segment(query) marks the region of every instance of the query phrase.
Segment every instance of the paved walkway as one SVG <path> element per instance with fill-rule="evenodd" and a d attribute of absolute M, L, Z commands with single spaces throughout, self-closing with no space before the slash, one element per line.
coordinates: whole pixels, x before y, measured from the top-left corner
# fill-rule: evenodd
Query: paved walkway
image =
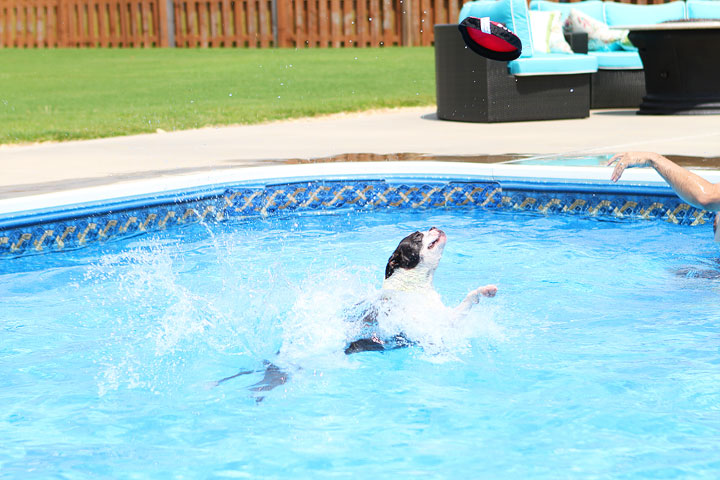
<path fill-rule="evenodd" d="M 627 150 L 651 150 L 666 154 L 720 159 L 720 116 L 639 116 L 630 110 L 595 111 L 587 119 L 485 124 L 441 121 L 436 118 L 434 106 L 337 115 L 248 126 L 237 126 L 131 136 L 97 140 L 0 147 L 0 198 L 8 198 L 160 176 L 181 175 L 211 170 L 283 163 L 288 159 L 311 159 L 351 153 L 372 153 L 379 154 L 412 153 L 442 156 L 546 155 L 551 154 L 576 155 L 610 153 Z"/>

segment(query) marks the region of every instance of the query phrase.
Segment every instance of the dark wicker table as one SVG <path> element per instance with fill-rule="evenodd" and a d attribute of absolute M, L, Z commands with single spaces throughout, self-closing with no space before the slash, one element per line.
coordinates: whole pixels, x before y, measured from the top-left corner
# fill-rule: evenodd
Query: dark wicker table
<path fill-rule="evenodd" d="M 637 114 L 665 115 L 670 114 L 696 115 L 705 114 L 720 114 L 720 19 L 710 21 L 687 21 L 625 27 L 631 30 L 629 38 L 638 49 L 644 66 L 646 92 Z"/>

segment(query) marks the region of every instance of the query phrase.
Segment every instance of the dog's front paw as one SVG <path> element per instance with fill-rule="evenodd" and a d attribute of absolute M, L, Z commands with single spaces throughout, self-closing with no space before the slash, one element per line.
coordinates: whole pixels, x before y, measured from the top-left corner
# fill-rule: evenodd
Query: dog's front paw
<path fill-rule="evenodd" d="M 486 297 L 494 297 L 496 294 L 498 290 L 497 286 L 493 285 L 486 285 L 477 289 L 478 293 Z"/>

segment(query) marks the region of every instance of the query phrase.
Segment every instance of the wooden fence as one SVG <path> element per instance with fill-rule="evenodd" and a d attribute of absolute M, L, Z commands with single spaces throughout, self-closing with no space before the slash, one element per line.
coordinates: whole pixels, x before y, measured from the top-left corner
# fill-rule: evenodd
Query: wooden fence
<path fill-rule="evenodd" d="M 431 45 L 433 41 L 433 24 L 454 22 L 465 0 L 0 0 L 0 47 L 150 47 L 154 46 L 209 47 L 355 47 L 400 45 L 404 46 Z M 664 0 L 624 0 L 628 3 L 663 3 Z"/>

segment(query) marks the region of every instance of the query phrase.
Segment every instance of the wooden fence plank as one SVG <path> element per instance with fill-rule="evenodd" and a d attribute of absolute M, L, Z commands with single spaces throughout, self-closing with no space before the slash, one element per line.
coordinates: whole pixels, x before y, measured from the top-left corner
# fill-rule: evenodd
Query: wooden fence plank
<path fill-rule="evenodd" d="M 4 1 L 0 0 L 0 48 L 6 48 L 11 46 L 10 41 L 9 35 L 11 31 L 10 24 L 10 8 L 8 4 Z"/>
<path fill-rule="evenodd" d="M 260 26 L 258 21 L 256 0 L 247 0 L 247 14 L 246 19 L 248 39 L 248 45 L 254 48 L 258 46 L 258 38 Z"/>
<path fill-rule="evenodd" d="M 356 16 L 355 14 L 356 10 L 354 4 L 354 0 L 342 0 L 343 16 L 343 35 L 342 37 L 344 46 L 349 47 L 355 46 L 356 42 L 355 43 L 356 36 L 355 32 L 356 22 Z"/>
<path fill-rule="evenodd" d="M 28 16 L 29 5 L 25 2 L 21 2 L 19 10 L 19 26 L 21 29 L 21 33 L 19 36 L 20 42 L 20 46 L 24 47 L 28 47 L 28 41 L 30 37 Z"/>
<path fill-rule="evenodd" d="M 428 46 L 432 45 L 433 37 L 433 28 L 434 22 L 433 8 L 431 0 L 420 0 L 420 21 L 419 25 L 420 31 L 420 45 L 424 46 Z"/>
<path fill-rule="evenodd" d="M 287 47 L 291 46 L 291 41 L 290 30 L 292 15 L 291 7 L 292 5 L 289 0 L 276 0 L 276 5 L 278 21 L 276 26 L 277 30 L 277 39 L 279 47 Z M 333 0 L 338 1 L 340 0 Z"/>
<path fill-rule="evenodd" d="M 56 5 L 53 5 L 54 2 L 47 2 L 45 9 L 45 23 L 44 23 L 46 43 L 47 47 L 52 47 L 56 46 L 57 39 L 56 34 L 57 23 L 56 21 L 57 9 Z"/>
<path fill-rule="evenodd" d="M 318 17 L 317 0 L 306 0 L 307 4 L 307 37 L 308 45 L 312 47 L 316 46 L 318 38 L 317 31 Z"/>
<path fill-rule="evenodd" d="M 92 40 L 93 46 L 98 47 L 102 47 L 101 37 L 102 9 L 102 1 L 95 1 L 91 6 L 91 11 L 90 22 L 92 26 Z"/>
<path fill-rule="evenodd" d="M 380 29 L 381 25 L 379 7 L 379 0 L 369 0 L 368 24 L 370 32 L 370 46 L 374 47 L 379 45 L 380 41 Z"/>
<path fill-rule="evenodd" d="M 246 46 L 245 42 L 247 41 L 247 33 L 243 23 L 245 16 L 244 12 L 245 8 L 245 0 L 235 0 L 231 2 L 233 14 L 233 28 L 236 45 L 238 47 L 242 47 Z"/>
<path fill-rule="evenodd" d="M 197 47 L 199 43 L 199 38 L 198 34 L 199 30 L 198 19 L 198 7 L 196 2 L 192 0 L 188 0 L 186 3 L 187 29 L 186 36 L 189 47 Z"/>
<path fill-rule="evenodd" d="M 394 17 L 392 9 L 392 2 L 389 0 L 383 0 L 380 6 L 381 18 L 377 19 L 383 22 L 380 29 L 381 33 L 380 45 L 389 46 L 393 44 L 393 36 L 395 32 L 393 21 Z"/>
<path fill-rule="evenodd" d="M 367 46 L 368 39 L 367 22 L 367 5 L 366 0 L 356 0 L 356 46 L 364 47 Z"/>
<path fill-rule="evenodd" d="M 206 48 L 210 45 L 209 18 L 208 6 L 208 2 L 203 1 L 201 2 L 197 2 L 198 8 L 198 21 L 200 40 L 200 47 Z"/>
<path fill-rule="evenodd" d="M 459 12 L 462 6 L 457 2 L 450 1 L 448 8 L 448 17 L 446 21 L 447 23 L 456 22 L 458 21 Z"/>
<path fill-rule="evenodd" d="M 118 2 L 119 22 L 119 34 L 120 46 L 127 47 L 130 36 L 128 16 L 128 9 L 129 5 L 125 2 Z"/>
<path fill-rule="evenodd" d="M 107 26 L 107 18 L 108 14 L 107 3 L 106 1 L 100 0 L 97 5 L 97 9 L 98 23 L 97 28 L 98 42 L 100 47 L 107 47 L 109 43 L 109 38 Z"/>
<path fill-rule="evenodd" d="M 319 47 L 325 47 L 329 46 L 330 36 L 329 11 L 328 6 L 328 0 L 317 0 L 319 4 L 318 7 L 318 28 L 319 30 L 318 35 Z"/>
<path fill-rule="evenodd" d="M 231 22 L 232 18 L 230 6 L 230 0 L 221 0 L 220 8 L 220 12 L 219 27 L 221 28 L 222 32 L 220 36 L 221 46 L 227 47 L 232 46 Z"/>
<path fill-rule="evenodd" d="M 209 12 L 208 17 L 209 46 L 214 47 L 220 46 L 219 38 L 219 31 L 218 27 L 220 19 L 219 18 L 218 5 L 217 1 L 213 0 L 208 0 L 208 8 Z"/>
<path fill-rule="evenodd" d="M 33 8 L 33 24 L 35 33 L 34 38 L 30 39 L 31 44 L 35 47 L 47 47 L 46 42 L 44 26 L 45 7 L 41 2 L 36 2 Z"/>
<path fill-rule="evenodd" d="M 342 13 L 340 0 L 330 0 L 330 7 L 329 17 L 330 25 L 330 46 L 337 48 L 341 46 L 343 40 L 342 25 Z"/>
<path fill-rule="evenodd" d="M 186 46 L 185 41 L 184 27 L 185 23 L 184 10 L 184 2 L 181 0 L 173 2 L 172 6 L 173 10 L 174 25 L 174 29 L 175 47 L 182 47 Z"/>
<path fill-rule="evenodd" d="M 156 45 L 162 47 L 168 47 L 170 41 L 171 35 L 169 31 L 169 14 L 167 2 L 166 0 L 156 0 L 157 4 L 157 8 L 156 10 L 158 15 L 154 25 L 155 27 Z"/>
<path fill-rule="evenodd" d="M 151 31 L 151 25 L 152 19 L 151 6 L 149 0 L 142 0 L 139 6 L 139 10 L 140 16 L 139 15 L 140 26 L 139 30 L 141 31 L 142 41 L 141 46 L 146 48 L 152 46 L 150 35 Z"/>
<path fill-rule="evenodd" d="M 272 14 L 271 0 L 260 0 L 260 5 L 258 19 L 260 26 L 260 45 L 263 49 L 271 46 L 273 41 Z"/>
<path fill-rule="evenodd" d="M 23 20 L 24 15 L 22 3 L 18 3 L 13 10 L 14 21 L 16 26 L 13 33 L 13 42 L 14 46 L 19 47 L 23 47 L 23 45 L 25 30 Z"/>

